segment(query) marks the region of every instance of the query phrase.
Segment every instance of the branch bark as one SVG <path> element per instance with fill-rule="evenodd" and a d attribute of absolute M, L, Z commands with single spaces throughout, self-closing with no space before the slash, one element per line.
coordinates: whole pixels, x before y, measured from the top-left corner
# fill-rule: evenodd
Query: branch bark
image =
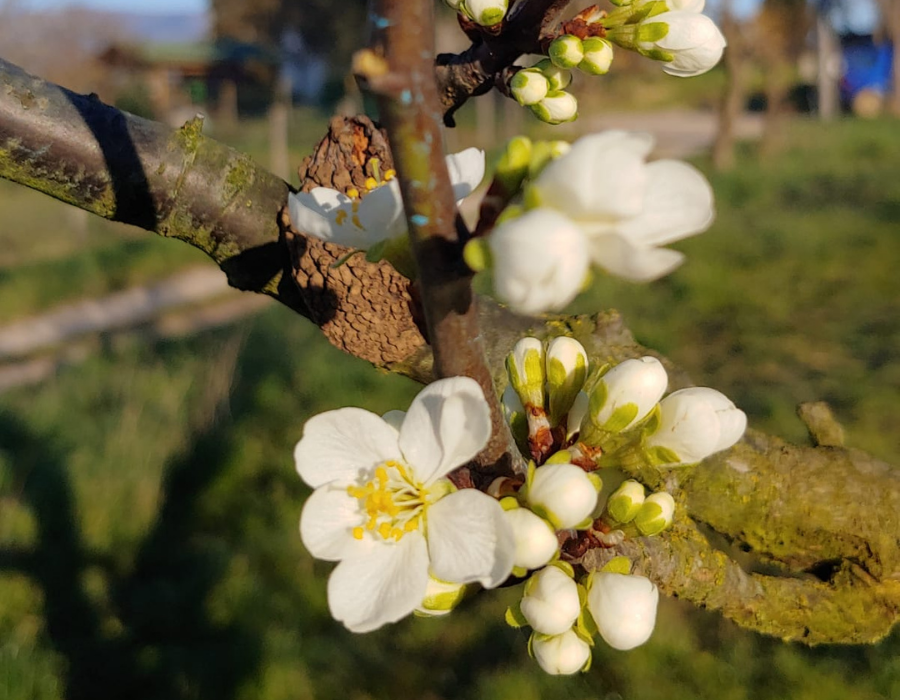
<path fill-rule="evenodd" d="M 366 356 L 380 366 L 427 383 L 434 378 L 431 353 L 417 325 L 408 283 L 386 264 L 373 265 L 355 257 L 337 270 L 330 265 L 347 251 L 278 226 L 289 187 L 241 155 L 202 136 L 195 124 L 175 132 L 30 77 L 11 65 L 0 62 L 0 175 L 92 212 L 179 239 L 203 249 L 223 268 L 233 286 L 271 295 L 320 325 L 332 341 L 357 334 L 358 346 L 344 340 L 343 349 Z M 888 633 L 900 615 L 900 479 L 896 469 L 862 453 L 831 445 L 800 447 L 751 431 L 743 442 L 692 470 L 638 470 L 633 473 L 650 486 L 666 486 L 681 504 L 678 526 L 658 538 L 629 540 L 618 550 L 632 557 L 668 593 L 720 611 L 743 626 L 781 637 L 813 643 L 874 641 Z M 616 313 L 539 320 L 517 317 L 488 300 L 479 300 L 478 315 L 488 368 L 496 388 L 504 384 L 503 357 L 524 333 L 545 337 L 571 335 L 583 343 L 592 359 L 600 364 L 653 353 L 637 344 Z M 347 165 L 309 161 L 303 169 L 311 184 L 316 178 L 336 182 L 359 177 L 360 154 L 382 146 L 378 130 L 365 119 L 333 122 L 330 141 L 316 153 L 343 154 Z M 709 542 L 704 531 L 739 548 L 748 549 L 774 564 L 763 571 L 746 571 L 734 556 Z M 379 327 L 385 314 L 408 329 L 406 344 L 368 329 Z M 689 384 L 689 378 L 669 364 L 671 389 Z M 593 567 L 616 550 L 593 550 L 583 561 Z"/>

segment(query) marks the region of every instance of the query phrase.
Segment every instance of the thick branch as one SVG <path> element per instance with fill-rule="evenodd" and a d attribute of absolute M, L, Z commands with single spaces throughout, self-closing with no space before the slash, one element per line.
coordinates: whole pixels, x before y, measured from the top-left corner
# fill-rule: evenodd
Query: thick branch
<path fill-rule="evenodd" d="M 380 365 L 427 383 L 433 376 L 430 352 L 416 326 L 407 282 L 387 265 L 372 265 L 356 257 L 336 270 L 331 264 L 348 251 L 293 233 L 290 251 L 279 242 L 277 221 L 288 191 L 287 185 L 240 155 L 186 128 L 175 132 L 32 78 L 6 63 L 0 65 L 0 176 L 34 188 L 92 212 L 183 240 L 203 249 L 222 266 L 234 286 L 270 294 L 321 325 L 331 341 Z M 869 641 L 886 634 L 900 614 L 897 592 L 900 551 L 900 480 L 897 470 L 862 453 L 833 446 L 797 447 L 752 431 L 740 445 L 693 470 L 645 471 L 638 475 L 649 485 L 664 485 L 677 496 L 685 517 L 669 536 L 629 542 L 624 547 L 666 592 L 721 611 L 741 624 L 779 636 L 814 642 Z M 479 304 L 481 336 L 495 385 L 503 386 L 503 358 L 518 338 L 527 333 L 545 337 L 566 334 L 578 338 L 599 364 L 645 354 L 615 313 L 542 320 L 518 318 L 486 299 Z M 701 536 L 695 520 L 786 568 L 789 577 L 750 575 Z M 362 119 L 332 123 L 334 147 L 320 152 L 360 164 L 362 149 L 379 148 L 376 128 Z M 304 172 L 337 186 L 344 176 L 340 168 L 311 163 Z M 401 344 L 393 333 L 375 333 L 386 317 L 406 330 Z M 672 388 L 686 385 L 688 378 L 669 365 Z M 297 293 L 293 281 L 279 277 L 282 270 L 290 270 L 304 294 Z M 350 180 L 362 176 L 347 164 Z"/>

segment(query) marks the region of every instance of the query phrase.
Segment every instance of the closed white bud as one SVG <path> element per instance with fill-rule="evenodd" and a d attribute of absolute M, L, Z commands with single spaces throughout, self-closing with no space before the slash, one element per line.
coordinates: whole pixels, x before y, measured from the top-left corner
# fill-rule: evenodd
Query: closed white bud
<path fill-rule="evenodd" d="M 572 74 L 570 70 L 558 67 L 549 59 L 543 59 L 533 66 L 532 69 L 540 70 L 549 83 L 550 91 L 556 91 L 563 90 L 568 87 L 572 80 Z"/>
<path fill-rule="evenodd" d="M 586 669 L 591 659 L 591 650 L 589 645 L 571 629 L 559 635 L 549 636 L 533 634 L 530 643 L 530 649 L 532 654 L 542 670 L 551 675 L 570 675 Z"/>
<path fill-rule="evenodd" d="M 650 57 L 664 62 L 663 71 L 679 77 L 690 77 L 702 74 L 713 68 L 721 59 L 727 42 L 715 23 L 708 16 L 686 9 L 672 11 L 649 17 L 638 25 L 636 34 L 637 48 L 640 52 Z"/>
<path fill-rule="evenodd" d="M 589 268 L 588 243 L 583 231 L 564 215 L 552 210 L 543 208 L 532 210 L 517 218 L 506 221 L 496 227 L 488 239 L 492 259 L 494 289 L 499 300 L 507 304 L 517 313 L 531 315 L 560 310 L 573 300 L 581 289 Z"/>
<path fill-rule="evenodd" d="M 528 509 L 519 507 L 504 511 L 505 517 L 511 528 L 515 543 L 515 552 L 513 560 L 513 567 L 529 570 L 537 569 L 547 564 L 556 554 L 558 550 L 558 540 L 555 532 L 551 525 Z"/>
<path fill-rule="evenodd" d="M 651 495 L 645 499 L 634 520 L 639 531 L 646 536 L 657 535 L 667 528 L 673 521 L 675 505 L 674 499 L 669 493 L 659 492 Z"/>
<path fill-rule="evenodd" d="M 666 372 L 661 363 L 654 357 L 647 356 L 639 359 L 629 359 L 610 369 L 598 382 L 591 394 L 590 419 L 595 426 L 603 430 L 616 433 L 627 430 L 646 417 L 654 408 L 666 390 L 668 380 Z"/>
<path fill-rule="evenodd" d="M 549 92 L 546 97 L 535 105 L 530 106 L 532 113 L 540 120 L 550 124 L 555 125 L 575 120 L 578 115 L 578 104 L 576 98 L 570 93 L 563 91 Z"/>
<path fill-rule="evenodd" d="M 530 626 L 538 633 L 551 635 L 560 634 L 573 626 L 582 610 L 577 584 L 569 575 L 556 566 L 548 566 L 534 574 L 527 583 L 520 606 L 521 613 Z"/>
<path fill-rule="evenodd" d="M 729 448 L 740 439 L 746 428 L 746 415 L 725 396 L 714 389 L 695 387 L 675 392 L 660 402 L 658 419 L 647 427 L 648 432 L 644 444 L 648 455 L 656 466 L 678 466 L 697 463 L 715 453 Z"/>
<path fill-rule="evenodd" d="M 548 55 L 553 64 L 560 68 L 567 69 L 577 66 L 583 58 L 584 54 L 582 40 L 574 35 L 564 35 L 555 39 L 550 45 L 548 51 Z"/>
<path fill-rule="evenodd" d="M 524 337 L 519 340 L 508 355 L 506 361 L 506 368 L 510 383 L 525 407 L 544 407 L 544 384 L 545 378 L 544 349 L 543 344 L 539 339 L 531 337 Z"/>
<path fill-rule="evenodd" d="M 654 630 L 659 595 L 658 590 L 653 583 L 643 576 L 600 572 L 592 574 L 587 598 L 589 610 L 601 636 L 611 647 L 621 650 L 628 650 L 637 647 L 648 640 Z"/>
<path fill-rule="evenodd" d="M 532 480 L 527 489 L 527 501 L 534 511 L 551 522 L 558 529 L 571 529 L 586 523 L 596 507 L 598 495 L 597 483 L 586 472 L 576 465 L 564 464 L 547 464 L 535 470 Z"/>
<path fill-rule="evenodd" d="M 549 402 L 551 426 L 556 426 L 569 411 L 584 384 L 587 375 L 588 365 L 587 353 L 579 342 L 572 338 L 562 336 L 554 339 L 548 344 L 546 356 L 546 386 Z"/>
<path fill-rule="evenodd" d="M 645 501 L 645 493 L 643 485 L 634 480 L 626 480 L 610 495 L 606 507 L 609 514 L 614 520 L 620 523 L 628 523 L 636 517 Z"/>
<path fill-rule="evenodd" d="M 584 55 L 582 61 L 578 64 L 578 68 L 586 73 L 594 75 L 603 75 L 608 73 L 614 56 L 612 45 L 609 41 L 599 37 L 589 37 L 583 41 Z"/>
<path fill-rule="evenodd" d="M 520 105 L 527 106 L 536 104 L 546 97 L 551 88 L 548 79 L 539 71 L 527 69 L 516 73 L 510 81 L 510 91 L 512 95 Z"/>
<path fill-rule="evenodd" d="M 429 574 L 429 578 L 424 599 L 416 609 L 417 614 L 428 616 L 442 616 L 447 614 L 459 604 L 465 596 L 467 589 L 467 584 L 445 582 Z"/>
<path fill-rule="evenodd" d="M 508 0 L 465 0 L 464 6 L 467 13 L 473 21 L 483 26 L 492 26 L 498 24 L 503 20 L 508 8 Z"/>

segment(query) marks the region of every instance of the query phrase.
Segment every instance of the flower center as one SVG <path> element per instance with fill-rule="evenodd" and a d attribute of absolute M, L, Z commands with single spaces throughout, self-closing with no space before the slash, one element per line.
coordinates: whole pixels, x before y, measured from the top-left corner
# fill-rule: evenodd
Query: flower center
<path fill-rule="evenodd" d="M 361 508 L 367 517 L 366 525 L 354 527 L 352 531 L 353 537 L 359 540 L 363 538 L 365 531 L 373 532 L 385 540 L 399 541 L 406 533 L 420 529 L 428 502 L 428 493 L 424 486 L 413 479 L 407 467 L 397 461 L 386 461 L 374 469 L 374 477 L 360 486 L 350 486 L 346 489 L 351 497 L 358 499 Z"/>
<path fill-rule="evenodd" d="M 335 214 L 335 223 L 340 226 L 344 225 L 348 218 L 355 227 L 360 230 L 365 230 L 358 213 L 361 201 L 361 193 L 355 188 L 351 188 L 345 193 L 351 200 L 349 211 L 344 204 Z M 365 188 L 367 194 L 391 181 L 397 176 L 393 169 L 388 169 L 382 174 L 380 167 L 380 160 L 372 157 L 369 162 L 370 171 L 374 173 L 374 177 L 368 177 L 365 182 Z"/>

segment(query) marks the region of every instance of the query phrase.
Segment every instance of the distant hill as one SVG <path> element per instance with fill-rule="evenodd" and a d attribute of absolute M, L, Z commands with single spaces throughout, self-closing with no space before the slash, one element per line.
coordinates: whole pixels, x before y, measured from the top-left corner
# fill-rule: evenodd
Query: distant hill
<path fill-rule="evenodd" d="M 109 14 L 117 20 L 129 33 L 142 42 L 155 43 L 159 42 L 170 43 L 181 43 L 197 41 L 206 38 L 210 29 L 211 19 L 207 13 L 198 13 L 194 14 L 182 13 L 165 14 L 149 13 L 116 12 Z"/>

